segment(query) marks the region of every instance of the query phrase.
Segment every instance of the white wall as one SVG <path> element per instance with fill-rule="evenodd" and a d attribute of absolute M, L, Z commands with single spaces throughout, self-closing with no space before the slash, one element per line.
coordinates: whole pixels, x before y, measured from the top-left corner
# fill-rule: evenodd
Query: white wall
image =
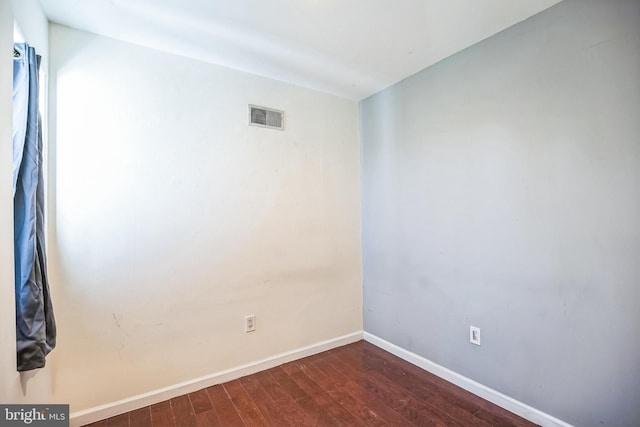
<path fill-rule="evenodd" d="M 37 53 L 42 56 L 41 68 L 46 68 L 46 63 L 48 60 L 48 21 L 41 7 L 39 0 L 11 0 L 13 16 L 14 21 L 18 26 L 27 43 L 36 49 Z"/>
<path fill-rule="evenodd" d="M 0 67 L 0 129 L 0 184 L 0 235 L 9 237 L 0 239 L 0 283 L 7 285 L 0 286 L 0 377 L 0 401 L 9 401 L 17 393 L 15 335 L 15 306 L 14 293 L 10 284 L 14 283 L 13 272 L 13 221 L 13 209 L 11 180 L 12 174 L 12 146 L 10 142 L 12 137 L 12 61 L 7 53 L 1 56 Z M 0 0 L 0 52 L 8 52 L 12 49 L 13 37 L 13 16 L 11 4 L 8 0 Z"/>
<path fill-rule="evenodd" d="M 58 288 L 53 297 L 59 329 L 53 400 L 71 403 L 74 412 L 188 380 L 362 329 L 358 112 L 358 103 L 267 79 L 53 25 L 50 29 L 51 111 L 51 166 L 50 279 Z M 286 111 L 285 132 L 247 126 L 249 102 Z M 257 316 L 257 332 L 245 334 L 242 318 L 251 313 Z"/>
<path fill-rule="evenodd" d="M 364 285 L 365 330 L 576 426 L 640 426 L 640 96 L 640 2 L 633 0 L 564 0 L 554 7 L 429 68 L 361 103 Z M 469 344 L 469 325 L 482 327 L 482 347 Z"/>
<path fill-rule="evenodd" d="M 38 0 L 0 0 L 0 52 L 4 52 L 0 61 L 0 147 L 0 237 L 0 291 L 0 402 L 21 403 L 48 402 L 53 386 L 51 382 L 52 368 L 49 364 L 43 369 L 20 374 L 16 371 L 15 308 L 13 267 L 13 203 L 11 182 L 12 136 L 12 83 L 13 63 L 11 57 L 14 29 L 14 24 L 18 25 L 26 42 L 33 46 L 43 58 L 41 66 L 46 72 L 48 53 L 48 24 Z"/>

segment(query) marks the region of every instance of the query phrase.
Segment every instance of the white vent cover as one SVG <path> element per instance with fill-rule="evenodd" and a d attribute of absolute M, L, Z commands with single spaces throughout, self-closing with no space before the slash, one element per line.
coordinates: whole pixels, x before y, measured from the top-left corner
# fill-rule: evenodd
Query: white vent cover
<path fill-rule="evenodd" d="M 284 124 L 283 120 L 284 112 L 279 110 L 253 105 L 249 105 L 249 124 L 251 125 L 282 130 L 284 129 Z"/>

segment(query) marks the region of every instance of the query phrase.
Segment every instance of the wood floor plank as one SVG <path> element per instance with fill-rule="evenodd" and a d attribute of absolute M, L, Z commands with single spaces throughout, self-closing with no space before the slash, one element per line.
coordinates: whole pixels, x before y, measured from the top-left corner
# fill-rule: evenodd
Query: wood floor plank
<path fill-rule="evenodd" d="M 329 394 L 298 367 L 296 363 L 291 363 L 280 366 L 280 369 L 288 375 L 302 389 L 310 395 L 321 409 L 321 410 L 329 415 L 336 421 L 335 426 L 362 426 L 364 424 L 343 407 L 340 402 L 332 398 Z"/>
<path fill-rule="evenodd" d="M 260 426 L 265 426 L 269 424 L 258 408 L 238 380 L 235 380 L 224 384 L 224 388 L 233 403 L 244 423 L 247 427 Z"/>
<path fill-rule="evenodd" d="M 263 371 L 254 376 L 268 395 L 276 404 L 289 423 L 298 426 L 312 426 L 316 425 L 314 418 L 307 413 L 300 405 L 297 400 L 288 393 L 281 384 L 275 380 L 269 371 Z"/>
<path fill-rule="evenodd" d="M 207 391 L 204 389 L 195 392 L 188 395 L 195 414 L 198 414 L 203 412 L 210 411 L 213 407 L 210 401 Z"/>
<path fill-rule="evenodd" d="M 534 424 L 479 397 L 451 383 L 401 359 L 369 343 L 359 342 L 360 352 L 351 348 L 346 350 L 360 355 L 364 364 L 383 374 L 390 376 L 391 380 L 406 387 L 424 399 L 428 399 L 431 404 L 437 408 L 461 419 L 467 418 L 463 413 L 471 413 L 481 421 L 476 420 L 474 425 L 484 425 L 488 424 L 493 426 L 495 422 L 501 422 L 512 423 L 506 425 L 534 427 Z M 483 410 L 483 416 L 478 415 Z M 470 419 L 465 423 L 472 423 Z"/>
<path fill-rule="evenodd" d="M 339 425 L 339 421 L 337 420 L 318 403 L 314 397 L 310 395 L 292 378 L 280 367 L 277 367 L 269 370 L 269 372 L 274 379 L 298 404 L 311 418 L 313 424 L 321 426 L 334 426 Z"/>
<path fill-rule="evenodd" d="M 221 423 L 219 419 L 216 411 L 212 408 L 211 410 L 205 411 L 200 412 L 195 415 L 196 427 L 225 427 Z"/>
<path fill-rule="evenodd" d="M 170 401 L 165 401 L 150 406 L 151 415 L 152 423 L 153 427 L 174 427 L 175 423 L 171 406 Z"/>
<path fill-rule="evenodd" d="M 170 400 L 173 413 L 174 417 L 175 427 L 195 427 L 196 423 L 195 419 L 195 415 L 188 395 L 183 395 Z"/>
<path fill-rule="evenodd" d="M 253 376 L 240 378 L 240 383 L 254 402 L 267 421 L 268 425 L 277 426 L 286 426 L 293 425 L 290 420 L 286 419 L 273 400 L 262 387 L 257 379 Z"/>
<path fill-rule="evenodd" d="M 453 405 L 463 408 L 466 412 L 474 413 L 482 409 L 481 400 L 474 395 L 436 376 L 417 367 L 399 359 L 389 353 L 372 351 L 365 348 L 362 353 L 362 362 L 368 367 L 386 376 L 391 380 L 396 382 L 406 388 L 411 390 L 421 398 L 435 401 L 437 396 L 444 396 L 446 401 Z"/>
<path fill-rule="evenodd" d="M 454 399 L 445 400 L 439 391 L 433 387 L 420 387 L 419 379 L 406 388 L 401 385 L 406 378 L 406 372 L 390 371 L 387 376 L 383 375 L 378 369 L 372 369 L 362 357 L 356 357 L 351 353 L 347 351 L 334 353 L 333 356 L 342 360 L 359 375 L 363 376 L 365 380 L 375 380 L 381 383 L 383 389 L 394 390 L 402 395 L 403 391 L 414 402 L 418 403 L 422 402 L 434 409 L 441 411 L 442 414 L 448 414 L 465 425 L 474 423 L 482 425 L 482 422 L 478 423 L 472 416 L 478 407 L 454 406 L 458 402 Z"/>
<path fill-rule="evenodd" d="M 484 420 L 492 426 L 497 427 L 529 427 L 534 424 L 514 414 L 499 407 L 497 407 L 490 410 L 488 409 L 484 409 L 478 412 L 476 416 Z"/>
<path fill-rule="evenodd" d="M 329 395 L 363 424 L 367 426 L 383 426 L 388 424 L 385 420 L 378 415 L 369 407 L 351 394 L 345 385 L 343 377 L 336 375 L 330 375 L 319 369 L 310 361 L 298 365 L 302 371 L 326 391 Z"/>
<path fill-rule="evenodd" d="M 428 396 L 414 394 L 412 389 L 404 388 L 392 380 L 367 367 L 358 358 L 353 358 L 346 352 L 334 352 L 331 356 L 341 362 L 334 365 L 346 375 L 352 375 L 368 390 L 377 395 L 392 408 L 416 425 L 451 426 L 463 426 L 492 427 L 470 413 L 455 407 L 456 413 L 452 414 L 448 411 L 438 407 L 436 403 L 438 398 L 436 395 Z"/>
<path fill-rule="evenodd" d="M 130 414 L 129 422 L 131 427 L 152 427 L 151 415 L 151 411 L 149 406 L 133 411 Z"/>
<path fill-rule="evenodd" d="M 274 379 L 287 393 L 290 397 L 297 401 L 304 399 L 309 397 L 309 394 L 303 389 L 294 381 L 290 377 L 283 369 L 282 366 L 279 366 L 274 368 L 269 369 L 268 372 Z"/>
<path fill-rule="evenodd" d="M 241 427 L 245 426 L 245 425 L 241 417 L 238 413 L 232 401 L 222 385 L 216 385 L 206 389 L 212 404 L 220 421 L 220 424 L 224 426 Z"/>
<path fill-rule="evenodd" d="M 463 401 L 469 402 L 476 410 L 483 409 L 483 400 L 471 393 L 435 375 L 401 359 L 365 341 L 360 341 L 360 346 L 363 359 L 369 360 L 370 356 L 381 359 L 389 364 L 396 369 L 412 375 L 420 382 L 422 382 L 432 387 L 435 393 L 439 393 L 443 392 L 459 398 Z"/>
<path fill-rule="evenodd" d="M 319 368 L 327 373 L 343 378 L 343 383 L 344 391 L 355 397 L 377 416 L 381 418 L 387 425 L 400 426 L 412 426 L 411 422 L 395 410 L 388 405 L 388 400 L 385 395 L 367 389 L 365 386 L 352 376 L 346 376 L 334 366 L 334 361 L 329 358 L 325 358 L 312 362 Z"/>
<path fill-rule="evenodd" d="M 107 419 L 106 422 L 106 426 L 109 427 L 129 427 L 129 418 L 130 414 L 129 413 L 125 413 Z"/>

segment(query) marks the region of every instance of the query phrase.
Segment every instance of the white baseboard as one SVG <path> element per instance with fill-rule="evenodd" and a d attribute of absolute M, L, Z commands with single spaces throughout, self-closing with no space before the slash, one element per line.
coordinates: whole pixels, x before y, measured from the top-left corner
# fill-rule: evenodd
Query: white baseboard
<path fill-rule="evenodd" d="M 501 393 L 440 365 L 367 332 L 364 332 L 364 339 L 369 342 L 419 367 L 444 379 L 476 395 L 526 419 L 536 424 L 546 427 L 573 427 L 567 423 L 515 399 Z"/>
<path fill-rule="evenodd" d="M 230 381 L 268 369 L 278 366 L 282 364 L 355 342 L 363 339 L 363 331 L 358 331 L 350 334 L 320 342 L 243 365 L 180 383 L 121 400 L 70 414 L 70 423 L 72 427 L 80 426 L 147 406 L 218 384 Z"/>

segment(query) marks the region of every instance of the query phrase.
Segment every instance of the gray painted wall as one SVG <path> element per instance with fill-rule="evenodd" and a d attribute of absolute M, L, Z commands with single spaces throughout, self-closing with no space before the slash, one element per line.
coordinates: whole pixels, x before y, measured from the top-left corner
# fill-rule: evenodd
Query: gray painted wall
<path fill-rule="evenodd" d="M 365 330 L 576 426 L 640 426 L 640 1 L 631 0 L 565 0 L 556 6 L 427 69 L 361 102 L 361 113 Z M 482 327 L 482 347 L 468 342 L 469 325 Z"/>

